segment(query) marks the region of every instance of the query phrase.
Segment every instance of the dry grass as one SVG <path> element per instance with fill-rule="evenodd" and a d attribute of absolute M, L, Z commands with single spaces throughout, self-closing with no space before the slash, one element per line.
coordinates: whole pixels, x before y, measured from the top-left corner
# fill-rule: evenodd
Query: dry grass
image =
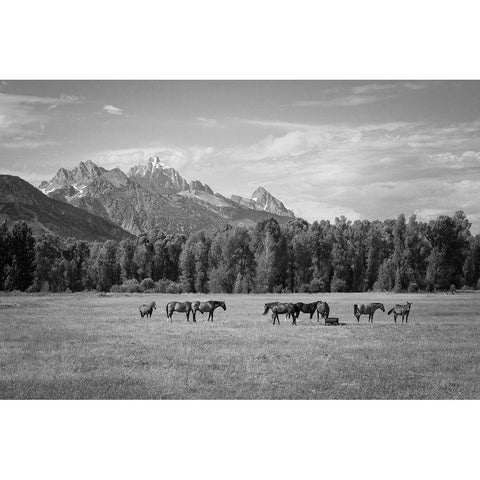
<path fill-rule="evenodd" d="M 187 323 L 184 315 L 175 313 L 173 324 L 166 321 L 165 304 L 172 299 L 205 299 L 200 295 L 120 295 L 99 296 L 95 294 L 2 296 L 0 304 L 10 304 L 10 308 L 0 308 L 0 398 L 22 398 L 115 399 L 126 398 L 201 399 L 249 398 L 256 399 L 353 399 L 360 398 L 407 399 L 480 398 L 480 323 L 478 318 L 480 295 L 467 293 L 454 296 L 430 295 L 356 294 L 292 295 L 238 295 L 208 296 L 225 299 L 228 311 L 217 310 L 213 325 L 198 313 L 198 324 Z M 343 326 L 324 326 L 302 314 L 296 327 L 282 320 L 280 325 L 272 326 L 270 315 L 262 316 L 263 304 L 277 298 L 304 301 L 324 299 L 331 305 L 331 316 L 338 316 Z M 353 303 L 384 302 L 386 309 L 407 300 L 413 301 L 409 324 L 393 324 L 393 317 L 377 310 L 374 325 L 367 324 L 367 317 L 362 317 L 360 325 L 353 317 Z M 151 319 L 140 319 L 137 306 L 155 300 L 158 308 Z"/>

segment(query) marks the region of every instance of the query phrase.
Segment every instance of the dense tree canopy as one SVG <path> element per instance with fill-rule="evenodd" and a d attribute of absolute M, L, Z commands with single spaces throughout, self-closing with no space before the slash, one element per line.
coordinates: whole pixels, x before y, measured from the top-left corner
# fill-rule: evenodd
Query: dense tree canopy
<path fill-rule="evenodd" d="M 396 220 L 352 222 L 342 216 L 333 222 L 322 221 L 311 224 L 301 219 L 294 219 L 281 226 L 272 218 L 259 223 L 253 227 L 229 226 L 210 237 L 204 233 L 167 235 L 160 231 L 153 231 L 138 237 L 117 242 L 91 243 L 44 234 L 35 238 L 25 222 L 17 222 L 10 231 L 5 223 L 0 226 L 0 289 L 57 292 L 90 290 L 127 292 L 150 291 L 175 293 L 186 292 L 212 293 L 360 291 L 380 290 L 405 291 L 448 289 L 453 285 L 478 288 L 480 275 L 480 235 L 471 236 L 469 219 L 460 211 L 451 216 L 441 216 L 429 222 L 419 222 L 414 214 L 408 219 L 402 214 Z"/>

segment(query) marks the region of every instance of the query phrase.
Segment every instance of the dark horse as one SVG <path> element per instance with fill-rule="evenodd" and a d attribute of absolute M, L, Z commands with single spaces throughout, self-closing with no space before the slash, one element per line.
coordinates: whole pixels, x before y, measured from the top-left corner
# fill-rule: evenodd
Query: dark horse
<path fill-rule="evenodd" d="M 316 311 L 317 313 L 317 322 L 319 321 L 319 317 L 320 313 L 324 318 L 327 318 L 329 313 L 329 307 L 326 302 L 318 301 L 319 302 L 306 303 L 298 302 L 294 304 L 297 312 L 297 319 L 300 313 L 310 314 L 310 318 L 311 320 Z M 286 318 L 290 318 L 290 314 L 287 313 Z"/>
<path fill-rule="evenodd" d="M 139 307 L 139 309 L 141 317 L 142 319 L 146 314 L 147 318 L 151 317 L 154 308 L 155 310 L 156 308 L 156 304 L 155 302 L 151 302 L 150 305 L 145 305 L 145 304 Z"/>
<path fill-rule="evenodd" d="M 401 315 L 402 317 L 402 324 L 404 320 L 405 317 L 405 323 L 408 323 L 408 319 L 412 303 L 408 301 L 405 305 L 398 304 L 390 310 L 389 309 L 388 315 L 390 315 L 393 311 L 394 319 L 394 320 L 396 324 L 397 316 Z"/>
<path fill-rule="evenodd" d="M 187 323 L 189 320 L 190 311 L 192 312 L 193 318 L 193 322 L 196 322 L 195 316 L 195 312 L 193 311 L 191 302 L 183 302 L 183 303 L 172 301 L 174 302 L 169 302 L 166 306 L 166 311 L 167 317 L 172 323 L 173 312 L 177 312 L 186 313 Z"/>
<path fill-rule="evenodd" d="M 298 316 L 299 311 L 295 305 L 291 303 L 286 303 L 273 302 L 269 303 L 265 303 L 263 315 L 267 314 L 268 310 L 272 310 L 272 314 L 273 324 L 275 324 L 276 319 L 280 325 L 279 318 L 278 314 L 286 314 L 292 316 L 293 320 L 291 325 L 296 325 L 296 320 Z"/>
<path fill-rule="evenodd" d="M 298 302 L 293 305 L 296 307 L 297 313 L 297 319 L 300 313 L 310 314 L 310 319 L 312 319 L 317 307 L 317 302 L 310 303 L 306 303 Z M 287 314 L 287 318 L 291 315 Z"/>
<path fill-rule="evenodd" d="M 213 314 L 216 308 L 220 307 L 226 310 L 226 306 L 224 301 L 216 301 L 210 300 L 206 302 L 195 301 L 192 304 L 193 315 L 198 311 L 203 314 L 205 312 L 209 312 L 209 315 L 207 321 L 211 320 L 213 323 Z"/>
<path fill-rule="evenodd" d="M 369 316 L 368 321 L 373 323 L 373 317 L 376 310 L 381 309 L 384 313 L 385 311 L 384 305 L 381 303 L 372 303 L 365 305 L 363 304 L 359 306 L 356 303 L 354 306 L 354 315 L 359 323 L 360 316 L 365 314 Z"/>
<path fill-rule="evenodd" d="M 317 324 L 319 321 L 319 316 L 320 316 L 324 319 L 328 319 L 330 310 L 328 303 L 323 301 L 319 301 L 318 300 L 316 310 L 317 308 Z"/>

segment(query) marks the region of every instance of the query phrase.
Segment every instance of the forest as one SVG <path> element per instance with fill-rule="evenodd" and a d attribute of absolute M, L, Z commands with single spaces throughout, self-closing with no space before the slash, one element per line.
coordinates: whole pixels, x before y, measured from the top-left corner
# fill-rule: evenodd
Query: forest
<path fill-rule="evenodd" d="M 324 220 L 310 223 L 298 218 L 280 226 L 273 218 L 257 224 L 253 227 L 229 226 L 213 235 L 203 233 L 167 235 L 160 231 L 153 231 L 132 239 L 94 243 L 44 234 L 35 237 L 26 222 L 16 222 L 10 230 L 5 222 L 0 225 L 0 290 L 36 292 L 75 292 L 94 289 L 100 292 L 217 293 L 348 292 L 381 291 L 409 292 L 445 290 L 453 288 L 480 288 L 480 235 L 471 235 L 471 224 L 461 210 L 450 216 L 444 215 L 427 222 L 418 221 L 414 214 L 407 219 L 402 213 L 397 219 L 381 221 L 350 221 L 343 216 L 332 222 Z"/>

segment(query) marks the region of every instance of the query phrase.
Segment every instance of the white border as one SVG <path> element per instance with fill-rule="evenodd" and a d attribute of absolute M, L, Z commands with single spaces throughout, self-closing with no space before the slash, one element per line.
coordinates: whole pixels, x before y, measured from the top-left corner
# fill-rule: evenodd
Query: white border
<path fill-rule="evenodd" d="M 328 1 L 294 0 L 228 2 L 219 0 L 161 2 L 149 0 L 126 1 L 88 0 L 68 6 L 62 0 L 19 0 L 2 5 L 0 44 L 2 48 L 0 75 L 11 79 L 73 79 L 147 79 L 373 79 L 479 79 L 478 52 L 478 2 L 466 0 L 432 2 L 413 0 L 390 2 L 382 0 L 344 0 Z"/>
<path fill-rule="evenodd" d="M 139 79 L 266 79 L 480 79 L 478 56 L 478 11 L 474 2 L 370 1 L 313 2 L 300 0 L 268 2 L 248 0 L 236 3 L 221 1 L 132 2 L 87 0 L 76 4 L 47 0 L 42 2 L 18 1 L 2 5 L 0 79 L 75 79 L 106 78 Z M 141 478 L 145 477 L 184 478 L 330 478 L 466 478 L 476 472 L 476 434 L 478 427 L 477 402 L 330 402 L 221 402 L 90 402 L 0 402 L 0 446 L 3 478 Z"/>

